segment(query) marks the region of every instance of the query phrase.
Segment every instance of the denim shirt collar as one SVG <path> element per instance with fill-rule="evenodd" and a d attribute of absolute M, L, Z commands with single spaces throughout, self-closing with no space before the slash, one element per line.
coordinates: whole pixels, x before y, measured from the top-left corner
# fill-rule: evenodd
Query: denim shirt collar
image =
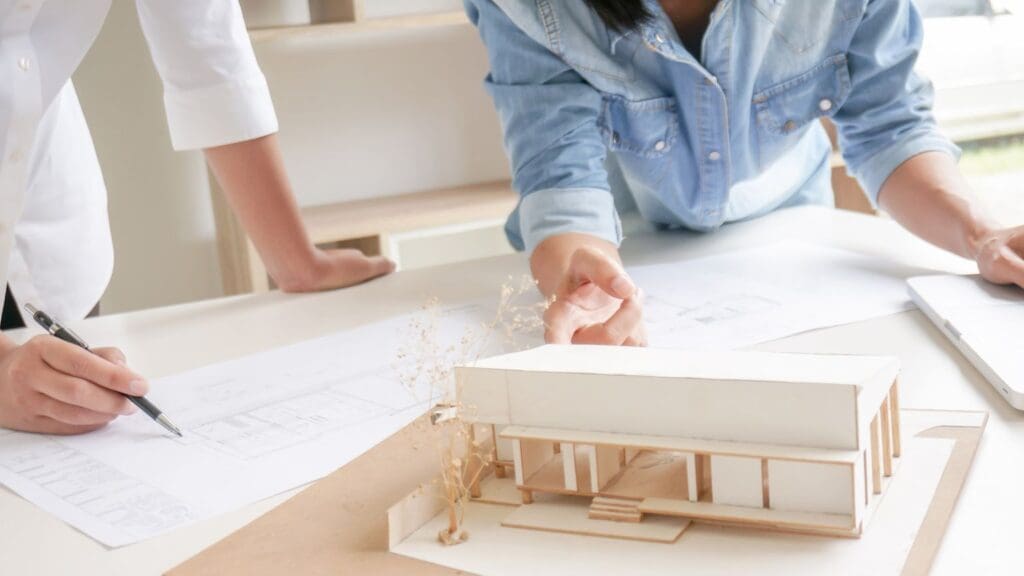
<path fill-rule="evenodd" d="M 620 40 L 634 33 L 639 34 L 646 46 L 671 60 L 702 66 L 682 45 L 674 26 L 662 7 L 659 0 L 643 0 L 648 12 L 653 15 L 653 19 L 644 23 L 635 31 L 620 32 L 611 30 L 610 35 L 612 51 Z M 721 11 L 726 9 L 731 2 L 743 0 L 720 0 L 713 12 L 709 23 L 708 30 L 712 28 L 716 20 L 720 17 Z M 776 7 L 780 7 L 785 4 L 787 0 L 766 0 Z"/>

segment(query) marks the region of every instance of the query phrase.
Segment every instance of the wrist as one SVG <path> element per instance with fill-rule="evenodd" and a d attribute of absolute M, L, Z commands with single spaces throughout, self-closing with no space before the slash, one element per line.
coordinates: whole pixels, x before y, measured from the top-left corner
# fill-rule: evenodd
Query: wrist
<path fill-rule="evenodd" d="M 589 248 L 598 250 L 621 265 L 621 259 L 616 245 L 596 236 L 580 233 L 567 233 L 550 236 L 539 243 L 530 256 L 531 271 L 543 296 L 549 297 L 557 291 L 571 272 L 570 268 L 573 256 L 577 251 L 583 248 Z"/>
<path fill-rule="evenodd" d="M 984 218 L 974 218 L 966 228 L 963 243 L 965 247 L 965 254 L 961 254 L 972 260 L 977 260 L 984 251 L 986 246 L 997 236 L 998 226 Z"/>
<path fill-rule="evenodd" d="M 286 265 L 270 273 L 279 288 L 286 292 L 305 292 L 313 290 L 320 285 L 320 280 L 324 275 L 327 268 L 323 251 L 310 243 L 306 248 L 291 257 L 286 258 Z"/>

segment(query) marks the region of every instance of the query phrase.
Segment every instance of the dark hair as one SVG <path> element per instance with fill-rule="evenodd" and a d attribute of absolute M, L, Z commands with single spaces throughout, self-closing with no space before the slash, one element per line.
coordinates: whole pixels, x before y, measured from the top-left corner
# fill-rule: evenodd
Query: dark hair
<path fill-rule="evenodd" d="M 653 16 L 645 6 L 643 0 L 584 0 L 593 9 L 609 28 L 622 32 L 634 30 Z"/>

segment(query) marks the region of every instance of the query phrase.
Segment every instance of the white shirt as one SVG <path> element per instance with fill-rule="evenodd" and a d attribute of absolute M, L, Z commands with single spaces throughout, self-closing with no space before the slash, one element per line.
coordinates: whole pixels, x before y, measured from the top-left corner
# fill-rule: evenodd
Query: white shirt
<path fill-rule="evenodd" d="M 106 206 L 106 193 L 93 144 L 70 78 L 97 36 L 110 6 L 110 0 L 0 0 L 0 290 L 6 282 L 19 303 L 31 302 L 61 319 L 81 318 L 93 308 L 106 288 L 114 264 Z M 140 21 L 164 88 L 164 101 L 173 147 L 177 150 L 206 148 L 260 137 L 277 131 L 277 122 L 266 81 L 256 62 L 237 0 L 137 0 Z"/>

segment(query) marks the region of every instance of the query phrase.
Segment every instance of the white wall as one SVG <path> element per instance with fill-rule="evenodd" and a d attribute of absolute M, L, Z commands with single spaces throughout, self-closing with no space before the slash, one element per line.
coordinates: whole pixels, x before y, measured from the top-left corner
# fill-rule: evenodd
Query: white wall
<path fill-rule="evenodd" d="M 162 89 L 141 33 L 134 2 L 116 0 L 100 36 L 74 78 L 104 172 L 109 196 L 109 208 L 116 260 L 114 276 L 101 304 L 104 314 L 218 296 L 222 293 L 205 165 L 199 152 L 177 153 L 171 149 L 162 102 Z"/>

